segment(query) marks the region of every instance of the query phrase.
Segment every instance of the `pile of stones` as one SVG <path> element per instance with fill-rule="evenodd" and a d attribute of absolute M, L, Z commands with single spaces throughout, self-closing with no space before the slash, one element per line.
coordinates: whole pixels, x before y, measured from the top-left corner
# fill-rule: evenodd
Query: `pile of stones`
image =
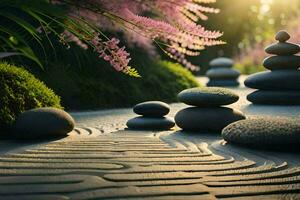
<path fill-rule="evenodd" d="M 165 117 L 170 111 L 170 109 L 169 105 L 163 102 L 157 101 L 147 101 L 149 102 L 145 102 L 135 105 L 133 109 L 133 110 L 136 114 L 141 115 L 141 116 L 128 120 L 126 125 L 129 129 L 142 130 L 168 130 L 175 126 L 175 124 L 173 120 L 169 118 Z"/>
<path fill-rule="evenodd" d="M 175 117 L 175 121 L 178 126 L 184 130 L 193 131 L 199 131 L 216 132 L 220 133 L 222 129 L 231 123 L 235 122 L 239 120 L 245 119 L 245 116 L 239 111 L 229 108 L 223 106 L 232 104 L 238 101 L 239 97 L 234 93 L 228 89 L 215 87 L 205 87 L 201 88 L 195 88 L 187 89 L 183 91 L 178 94 L 178 99 L 179 101 L 192 106 L 179 111 Z"/>
<path fill-rule="evenodd" d="M 271 56 L 267 58 L 263 61 L 263 66 L 271 71 L 257 73 L 248 77 L 245 81 L 245 85 L 250 88 L 259 89 L 246 97 L 249 101 L 255 104 L 262 104 L 285 105 L 300 105 L 300 56 L 294 55 L 300 52 L 300 48 L 298 44 L 288 43 L 287 40 L 289 40 L 290 36 L 286 31 L 279 31 L 276 35 L 275 39 L 279 42 L 268 46 L 265 50 L 268 54 L 273 54 L 276 56 Z"/>
<path fill-rule="evenodd" d="M 237 80 L 240 75 L 240 72 L 234 69 L 232 69 L 234 63 L 231 59 L 223 57 L 222 57 L 212 60 L 209 64 L 211 68 L 207 71 L 206 75 L 209 79 L 209 81 L 206 86 L 226 86 L 231 87 L 238 86 L 239 84 L 238 80 Z"/>

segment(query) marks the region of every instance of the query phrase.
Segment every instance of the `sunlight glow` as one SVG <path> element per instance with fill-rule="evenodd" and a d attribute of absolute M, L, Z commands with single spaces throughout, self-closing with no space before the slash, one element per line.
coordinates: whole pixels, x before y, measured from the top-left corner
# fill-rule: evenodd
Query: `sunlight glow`
<path fill-rule="evenodd" d="M 270 10 L 270 6 L 273 2 L 273 0 L 261 0 L 261 4 L 260 11 L 261 14 L 265 14 L 269 12 Z"/>

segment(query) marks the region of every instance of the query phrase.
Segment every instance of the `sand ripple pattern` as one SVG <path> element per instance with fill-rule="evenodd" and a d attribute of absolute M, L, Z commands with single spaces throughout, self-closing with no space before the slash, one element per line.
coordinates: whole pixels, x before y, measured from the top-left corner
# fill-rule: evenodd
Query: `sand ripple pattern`
<path fill-rule="evenodd" d="M 108 134 L 103 133 L 100 129 L 92 127 L 82 127 L 77 129 L 67 138 L 46 143 L 34 148 L 28 148 L 19 152 L 8 153 L 0 157 L 0 199 L 123 199 L 235 199 L 239 198 L 246 199 L 295 199 L 300 198 L 300 167 L 295 166 L 289 167 L 287 162 L 278 163 L 267 160 L 263 163 L 258 163 L 245 157 L 237 159 L 233 156 L 219 155 L 210 151 L 209 144 L 205 142 L 191 142 L 187 140 L 167 137 L 163 135 L 172 135 L 171 131 L 161 134 L 150 132 L 128 131 L 120 131 Z"/>

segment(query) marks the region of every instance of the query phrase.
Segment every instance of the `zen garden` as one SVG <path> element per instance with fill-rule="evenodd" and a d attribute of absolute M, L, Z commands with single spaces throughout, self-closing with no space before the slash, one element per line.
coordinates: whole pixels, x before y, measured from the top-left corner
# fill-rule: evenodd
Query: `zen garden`
<path fill-rule="evenodd" d="M 0 200 L 94 200 L 98 199 L 189 200 L 210 200 L 214 199 L 233 200 L 295 200 L 300 198 L 300 0 L 0 0 Z"/>

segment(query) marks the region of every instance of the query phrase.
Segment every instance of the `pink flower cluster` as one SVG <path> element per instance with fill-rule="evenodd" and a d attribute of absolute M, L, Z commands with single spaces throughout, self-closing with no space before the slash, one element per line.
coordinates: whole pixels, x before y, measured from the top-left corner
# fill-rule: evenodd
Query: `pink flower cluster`
<path fill-rule="evenodd" d="M 215 0 L 114 0 L 93 0 L 79 1 L 55 0 L 55 4 L 67 4 L 70 8 L 70 16 L 74 16 L 79 19 L 83 19 L 88 22 L 98 27 L 103 31 L 117 32 L 122 31 L 129 42 L 134 43 L 143 47 L 153 53 L 153 41 L 170 54 L 175 59 L 191 69 L 197 69 L 185 59 L 185 55 L 194 56 L 199 55 L 199 51 L 208 46 L 222 44 L 224 43 L 217 39 L 223 34 L 217 31 L 212 31 L 206 30 L 203 26 L 199 25 L 198 21 L 207 19 L 206 13 L 219 13 L 218 9 L 208 7 L 207 4 L 215 2 Z M 101 44 L 105 52 L 114 50 L 115 55 L 109 54 L 105 56 L 101 54 L 101 57 L 107 60 L 118 70 L 123 71 L 123 67 L 126 62 L 118 62 L 120 66 L 116 65 L 116 56 L 123 56 L 120 60 L 128 60 L 124 53 L 124 49 L 119 49 L 119 53 L 114 49 L 109 48 L 112 42 L 116 43 L 115 39 L 107 42 L 98 39 L 97 45 Z"/>
<path fill-rule="evenodd" d="M 170 57 L 182 64 L 188 69 L 192 71 L 196 71 L 199 70 L 199 67 L 194 65 L 185 58 L 185 56 L 174 49 L 170 48 L 168 48 L 167 51 L 168 52 Z"/>
<path fill-rule="evenodd" d="M 109 40 L 104 42 L 103 42 L 98 36 L 91 40 L 91 43 L 96 51 L 99 53 L 99 57 L 103 58 L 104 60 L 109 62 L 117 71 L 122 71 L 126 73 L 127 71 L 128 64 L 130 60 L 129 56 L 130 54 L 125 51 L 125 47 L 120 48 L 118 45 L 119 44 L 119 40 L 115 38 L 113 38 Z"/>

